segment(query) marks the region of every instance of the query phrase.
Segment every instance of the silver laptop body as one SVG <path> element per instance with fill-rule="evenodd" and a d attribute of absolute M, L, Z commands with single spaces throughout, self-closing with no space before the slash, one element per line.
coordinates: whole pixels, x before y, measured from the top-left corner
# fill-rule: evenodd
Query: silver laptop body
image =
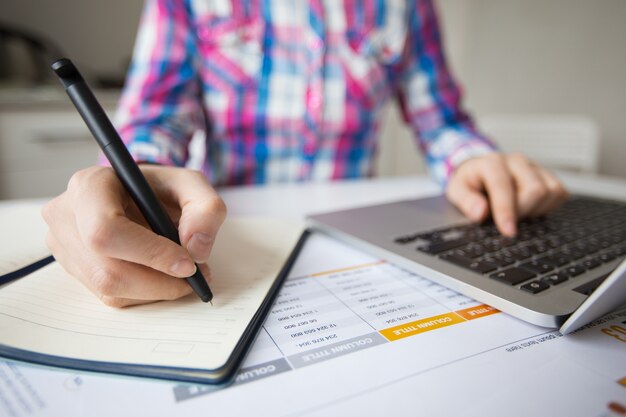
<path fill-rule="evenodd" d="M 404 201 L 309 216 L 309 221 L 314 228 L 398 265 L 456 291 L 492 306 L 515 317 L 543 327 L 560 328 L 563 333 L 568 333 L 596 318 L 626 303 L 626 262 L 619 256 L 573 278 L 535 294 L 522 290 L 521 285 L 511 285 L 492 278 L 493 274 L 508 268 L 501 267 L 487 274 L 475 272 L 447 261 L 438 256 L 422 252 L 419 248 L 427 243 L 419 239 L 406 243 L 398 244 L 398 238 L 410 234 L 418 234 L 452 226 L 461 226 L 471 224 L 444 196 Z M 541 280 L 541 274 L 537 274 L 534 280 Z M 543 256 L 537 253 L 531 259 Z M 513 266 L 520 265 L 522 261 L 517 261 Z M 585 290 L 592 285 L 594 290 Z M 533 280 L 525 280 L 524 285 Z"/>

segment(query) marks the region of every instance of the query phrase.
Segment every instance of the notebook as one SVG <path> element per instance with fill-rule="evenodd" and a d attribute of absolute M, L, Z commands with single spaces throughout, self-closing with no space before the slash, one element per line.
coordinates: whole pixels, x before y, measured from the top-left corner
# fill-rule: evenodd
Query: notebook
<path fill-rule="evenodd" d="M 27 274 L 54 260 L 49 255 L 49 250 L 45 244 L 46 225 L 40 214 L 41 204 L 35 202 L 21 201 L 23 202 L 0 205 L 0 230 L 2 234 L 0 241 L 0 285 Z"/>
<path fill-rule="evenodd" d="M 502 237 L 492 221 L 472 225 L 444 196 L 395 202 L 316 215 L 309 218 L 314 227 L 450 288 L 528 322 L 545 327 L 558 328 L 565 334 L 626 303 L 626 202 L 579 195 L 572 197 L 559 208 L 542 218 L 520 220 L 515 238 Z"/>
<path fill-rule="evenodd" d="M 117 309 L 106 306 L 76 279 L 68 275 L 58 263 L 54 262 L 20 279 L 5 285 L 0 290 L 0 356 L 39 364 L 84 370 L 201 383 L 225 383 L 233 376 L 260 328 L 278 290 L 308 233 L 300 223 L 266 218 L 228 218 L 218 234 L 209 262 L 212 274 L 211 287 L 214 293 L 213 305 L 202 303 L 194 293 L 175 301 L 162 301 L 146 305 Z"/>

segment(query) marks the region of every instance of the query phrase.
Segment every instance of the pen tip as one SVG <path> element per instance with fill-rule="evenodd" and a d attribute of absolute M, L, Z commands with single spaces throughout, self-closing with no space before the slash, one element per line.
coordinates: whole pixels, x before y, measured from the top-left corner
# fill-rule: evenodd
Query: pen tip
<path fill-rule="evenodd" d="M 213 305 L 212 301 L 209 301 L 209 302 L 211 305 L 212 307 Z"/>

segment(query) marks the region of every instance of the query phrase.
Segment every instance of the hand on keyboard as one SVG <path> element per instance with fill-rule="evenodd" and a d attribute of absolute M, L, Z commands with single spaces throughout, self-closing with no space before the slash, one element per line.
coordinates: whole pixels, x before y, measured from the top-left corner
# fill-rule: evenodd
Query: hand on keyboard
<path fill-rule="evenodd" d="M 541 216 L 558 207 L 567 199 L 568 194 L 562 183 L 551 173 L 529 161 L 524 155 L 492 153 L 483 156 L 475 157 L 464 162 L 456 168 L 447 186 L 446 193 L 449 200 L 453 203 L 470 219 L 476 222 L 481 222 L 491 214 L 498 229 L 504 236 L 514 236 L 517 232 L 516 221 L 521 218 Z"/>

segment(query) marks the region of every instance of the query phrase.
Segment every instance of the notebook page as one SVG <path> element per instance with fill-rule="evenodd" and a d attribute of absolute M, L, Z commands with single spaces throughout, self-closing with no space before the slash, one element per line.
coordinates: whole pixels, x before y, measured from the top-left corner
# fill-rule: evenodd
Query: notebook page
<path fill-rule="evenodd" d="M 209 263 L 212 273 L 211 288 L 214 294 L 213 305 L 202 303 L 195 294 L 176 301 L 165 301 L 142 306 L 116 309 L 105 306 L 78 281 L 65 273 L 58 263 L 54 263 L 0 290 L 0 341 L 4 345 L 40 353 L 88 360 L 205 369 L 216 369 L 225 363 L 247 325 L 257 310 L 294 247 L 303 229 L 303 224 L 268 219 L 229 218 L 221 228 L 216 240 Z"/>
<path fill-rule="evenodd" d="M 0 276 L 21 268 L 49 255 L 50 251 L 45 244 L 45 236 L 48 228 L 40 214 L 42 204 L 33 202 L 20 202 L 0 205 Z"/>

